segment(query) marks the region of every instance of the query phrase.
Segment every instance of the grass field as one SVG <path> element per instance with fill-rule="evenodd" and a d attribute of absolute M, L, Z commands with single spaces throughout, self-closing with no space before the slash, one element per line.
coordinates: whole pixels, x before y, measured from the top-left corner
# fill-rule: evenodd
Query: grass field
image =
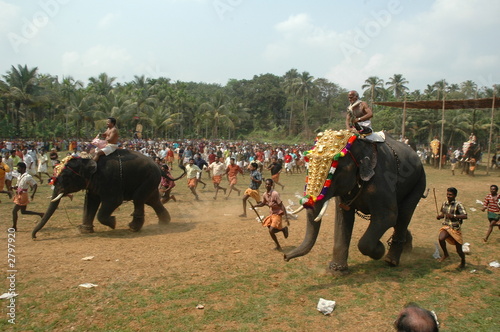
<path fill-rule="evenodd" d="M 20 216 L 18 231 L 15 238 L 15 287 L 16 291 L 15 324 L 8 323 L 8 300 L 1 300 L 0 330 L 17 331 L 372 331 L 393 331 L 392 323 L 403 306 L 411 301 L 437 313 L 443 331 L 499 331 L 498 309 L 500 305 L 499 269 L 488 266 L 491 261 L 499 260 L 500 231 L 495 229 L 488 243 L 481 242 L 487 229 L 486 214 L 475 201 L 482 200 L 489 191 L 489 184 L 500 184 L 500 172 L 494 171 L 487 175 L 483 169 L 477 170 L 475 177 L 458 174 L 452 177 L 449 170 L 437 170 L 426 167 L 427 183 L 431 191 L 429 197 L 420 201 L 410 226 L 414 239 L 412 254 L 403 256 L 400 267 L 391 268 L 382 261 L 374 261 L 358 252 L 357 241 L 366 229 L 367 221 L 360 219 L 356 221 L 349 257 L 350 275 L 335 277 L 325 272 L 332 253 L 334 205 L 329 206 L 315 248 L 306 256 L 285 263 L 282 254 L 273 250 L 273 243 L 266 229 L 257 223 L 250 210 L 246 219 L 237 217 L 241 212 L 241 199 L 234 194 L 227 200 L 212 200 L 214 191 L 206 176 L 207 188 L 199 190 L 202 201 L 194 202 L 186 187 L 185 178 L 179 181 L 173 191 L 179 201 L 165 204 L 172 216 L 171 225 L 160 227 L 152 209 L 148 208 L 146 224 L 140 233 L 130 233 L 127 228 L 133 204 L 125 203 L 116 212 L 118 229 L 112 230 L 96 222 L 96 234 L 80 235 L 75 227 L 81 222 L 83 193 L 76 194 L 73 202 L 65 197 L 59 208 L 35 241 L 31 241 L 31 231 L 40 218 L 33 216 Z M 466 206 L 469 216 L 463 226 L 464 239 L 471 245 L 465 270 L 458 270 L 459 259 L 453 248 L 449 248 L 451 259 L 440 264 L 433 258 L 440 222 L 436 220 L 435 203 L 431 190 L 435 188 L 439 204 L 444 200 L 448 186 L 458 187 L 458 199 Z M 0 247 L 3 252 L 1 266 L 3 275 L 8 276 L 7 247 L 8 234 L 5 230 L 10 227 L 12 204 L 4 194 L 0 206 L 1 224 Z M 280 192 L 285 202 L 292 201 L 296 204 L 304 186 L 304 173 L 281 177 L 286 189 Z M 286 241 L 279 233 L 278 238 L 286 252 L 298 246 L 304 237 L 305 215 L 299 215 L 298 220 L 291 220 L 290 235 Z M 44 211 L 49 201 L 50 188 L 44 184 L 29 208 L 36 211 Z M 333 313 L 326 317 L 315 309 L 319 298 L 335 300 L 337 305 Z M 247 176 L 239 180 L 238 188 L 245 188 L 249 181 Z M 78 286 L 84 282 L 99 285 L 89 290 Z M 5 280 L 2 293 L 8 290 L 10 282 Z M 390 235 L 389 231 L 381 240 L 385 242 Z M 91 261 L 81 259 L 93 255 Z"/>

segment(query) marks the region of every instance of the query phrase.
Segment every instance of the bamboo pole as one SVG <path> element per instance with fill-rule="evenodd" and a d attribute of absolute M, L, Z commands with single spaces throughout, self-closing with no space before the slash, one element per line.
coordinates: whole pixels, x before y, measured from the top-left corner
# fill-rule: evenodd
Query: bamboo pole
<path fill-rule="evenodd" d="M 492 139 L 493 131 L 494 114 L 495 104 L 495 90 L 496 86 L 494 84 L 493 89 L 493 93 L 492 104 L 491 113 L 490 130 L 488 144 L 488 154 L 486 174 L 488 175 L 491 164 L 491 159 L 490 155 Z M 496 154 L 496 150 L 495 153 L 495 158 L 497 158 Z"/>
<path fill-rule="evenodd" d="M 441 170 L 442 166 L 442 160 L 443 148 L 444 130 L 445 112 L 445 94 L 443 91 L 442 115 L 441 133 L 440 142 L 439 161 L 438 159 L 439 165 L 439 170 Z"/>
<path fill-rule="evenodd" d="M 406 114 L 406 92 L 404 98 L 403 111 L 402 128 L 402 136 L 401 138 L 404 143 L 405 134 L 405 130 Z"/>

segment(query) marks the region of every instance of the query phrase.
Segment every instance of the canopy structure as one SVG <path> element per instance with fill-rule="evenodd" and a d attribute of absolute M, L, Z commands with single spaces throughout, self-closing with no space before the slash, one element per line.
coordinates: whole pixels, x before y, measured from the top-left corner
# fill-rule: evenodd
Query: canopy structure
<path fill-rule="evenodd" d="M 446 100 L 444 97 L 443 100 L 413 101 L 393 102 L 376 102 L 375 105 L 403 108 L 403 113 L 402 136 L 404 137 L 405 133 L 406 111 L 407 108 L 418 109 L 442 109 L 442 116 L 441 135 L 440 140 L 443 141 L 444 131 L 444 110 L 449 109 L 491 109 L 491 115 L 490 132 L 488 144 L 488 150 L 487 173 L 488 175 L 490 164 L 489 162 L 490 158 L 490 153 L 493 130 L 494 113 L 494 109 L 500 107 L 500 98 L 496 98 L 494 94 L 492 98 L 456 100 Z M 442 144 L 440 154 L 442 156 Z M 439 163 L 439 167 L 441 170 L 441 163 Z"/>
<path fill-rule="evenodd" d="M 485 109 L 489 109 L 493 107 L 500 108 L 500 98 L 485 98 L 481 99 L 452 100 L 439 100 L 417 101 L 393 102 L 377 102 L 373 104 L 384 106 L 404 108 L 406 104 L 406 108 L 419 109 Z"/>

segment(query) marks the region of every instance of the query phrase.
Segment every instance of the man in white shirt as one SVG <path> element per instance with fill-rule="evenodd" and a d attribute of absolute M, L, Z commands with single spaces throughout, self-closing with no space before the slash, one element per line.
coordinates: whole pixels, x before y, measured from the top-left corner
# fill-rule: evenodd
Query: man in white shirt
<path fill-rule="evenodd" d="M 17 186 L 13 187 L 15 191 L 15 195 L 14 200 L 15 205 L 12 212 L 13 218 L 13 224 L 12 229 L 17 230 L 18 211 L 21 211 L 22 214 L 31 215 L 37 215 L 43 218 L 44 213 L 35 212 L 27 210 L 27 206 L 30 201 L 34 199 L 37 188 L 37 184 L 31 175 L 26 172 L 26 164 L 23 162 L 19 162 L 17 165 L 17 170 L 20 175 L 17 182 Z M 32 191 L 31 198 L 28 194 L 28 191 L 31 187 Z"/>

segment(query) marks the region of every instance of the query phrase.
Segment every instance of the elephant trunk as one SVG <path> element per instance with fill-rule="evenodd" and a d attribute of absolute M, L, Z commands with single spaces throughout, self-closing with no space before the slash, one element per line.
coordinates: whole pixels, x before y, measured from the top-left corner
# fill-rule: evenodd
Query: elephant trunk
<path fill-rule="evenodd" d="M 36 239 L 36 233 L 42 229 L 58 207 L 59 203 L 60 203 L 60 199 L 54 199 L 58 196 L 54 193 L 52 199 L 52 200 L 47 209 L 44 215 L 38 224 L 37 224 L 32 232 L 32 239 Z"/>
<path fill-rule="evenodd" d="M 285 261 L 308 254 L 313 247 L 316 241 L 320 228 L 321 224 L 321 220 L 315 222 L 315 219 L 321 206 L 311 209 L 307 209 L 307 219 L 306 234 L 304 239 L 301 245 L 290 252 L 284 255 Z"/>

